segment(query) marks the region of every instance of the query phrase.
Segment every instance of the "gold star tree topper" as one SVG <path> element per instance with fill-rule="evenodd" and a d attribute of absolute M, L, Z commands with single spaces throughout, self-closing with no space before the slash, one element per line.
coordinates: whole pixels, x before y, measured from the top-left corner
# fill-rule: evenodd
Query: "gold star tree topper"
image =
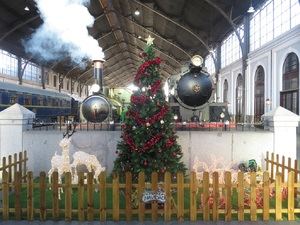
<path fill-rule="evenodd" d="M 152 45 L 155 38 L 153 38 L 149 35 L 146 39 L 147 43 L 148 46 Z"/>

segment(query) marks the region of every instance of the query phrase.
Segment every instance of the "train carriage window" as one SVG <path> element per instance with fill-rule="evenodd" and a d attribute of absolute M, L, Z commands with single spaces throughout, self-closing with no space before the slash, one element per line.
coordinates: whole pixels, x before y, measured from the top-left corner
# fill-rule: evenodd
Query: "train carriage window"
<path fill-rule="evenodd" d="M 31 96 L 27 95 L 24 97 L 24 105 L 32 105 L 32 100 Z"/>
<path fill-rule="evenodd" d="M 53 102 L 51 97 L 47 97 L 47 103 L 48 101 L 47 106 L 53 106 Z"/>
<path fill-rule="evenodd" d="M 43 104 L 43 97 L 38 97 L 37 101 L 37 105 L 40 106 L 44 105 Z"/>
<path fill-rule="evenodd" d="M 11 95 L 10 98 L 10 104 L 13 104 L 18 103 L 18 96 L 16 95 Z"/>
<path fill-rule="evenodd" d="M 47 106 L 47 97 L 44 97 L 43 100 L 43 106 Z"/>
<path fill-rule="evenodd" d="M 53 86 L 56 87 L 57 85 L 57 76 L 53 76 Z"/>

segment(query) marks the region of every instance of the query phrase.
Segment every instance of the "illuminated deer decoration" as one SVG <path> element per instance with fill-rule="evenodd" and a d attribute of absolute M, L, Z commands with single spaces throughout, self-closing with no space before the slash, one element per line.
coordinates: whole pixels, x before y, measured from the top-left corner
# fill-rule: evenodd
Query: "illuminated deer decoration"
<path fill-rule="evenodd" d="M 58 183 L 62 184 L 62 177 L 64 173 L 68 172 L 72 173 L 70 162 L 69 151 L 71 139 L 71 136 L 74 134 L 76 127 L 74 124 L 72 129 L 72 124 L 68 124 L 67 126 L 67 130 L 63 135 L 63 139 L 60 141 L 59 146 L 61 147 L 62 151 L 62 155 L 57 155 L 57 152 L 54 153 L 56 154 L 52 157 L 51 162 L 51 168 L 48 173 L 49 181 L 50 184 L 51 182 L 51 177 L 54 171 L 58 171 Z M 63 191 L 61 187 L 59 190 L 59 200 L 60 198 L 60 193 L 64 192 Z"/>
<path fill-rule="evenodd" d="M 85 165 L 88 171 L 90 172 L 94 172 L 94 178 L 97 182 L 98 181 L 98 177 L 102 171 L 105 171 L 105 167 L 102 167 L 95 155 L 92 155 L 82 151 L 78 151 L 73 154 L 73 163 L 71 164 L 71 168 L 74 169 L 75 172 L 73 176 L 75 182 L 77 178 L 78 180 L 77 171 L 77 166 L 81 165 Z"/>
<path fill-rule="evenodd" d="M 224 175 L 225 171 L 230 171 L 232 175 L 232 182 L 235 183 L 237 182 L 237 178 L 238 170 L 233 169 L 233 163 L 224 163 L 224 159 L 220 157 L 220 158 L 215 157 L 217 156 L 212 155 L 210 156 L 211 160 L 209 163 L 205 162 L 199 160 L 197 156 L 195 158 L 192 166 L 192 170 L 196 173 L 196 176 L 198 180 L 202 180 L 203 178 L 203 172 L 208 172 L 210 175 L 210 183 L 212 183 L 212 178 L 211 174 L 214 172 L 218 172 L 219 176 L 219 179 L 221 183 L 225 183 L 225 179 Z"/>

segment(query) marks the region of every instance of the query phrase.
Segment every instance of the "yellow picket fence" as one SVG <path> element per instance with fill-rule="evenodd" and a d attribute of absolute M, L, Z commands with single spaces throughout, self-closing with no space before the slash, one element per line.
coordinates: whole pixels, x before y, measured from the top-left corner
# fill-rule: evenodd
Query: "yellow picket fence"
<path fill-rule="evenodd" d="M 275 174 L 280 172 L 282 176 L 282 180 L 285 181 L 286 179 L 286 174 L 287 174 L 292 171 L 296 174 L 294 176 L 296 184 L 299 179 L 300 173 L 300 171 L 298 167 L 299 166 L 298 161 L 299 160 L 293 160 L 289 157 L 288 156 L 287 161 L 285 156 L 281 156 L 278 154 L 266 152 L 266 156 L 265 160 L 266 164 L 266 171 L 269 171 L 271 179 L 272 180 L 274 180 Z"/>
<path fill-rule="evenodd" d="M 47 181 L 46 172 L 41 172 L 38 180 L 33 178 L 32 172 L 27 173 L 26 183 L 22 182 L 21 173 L 17 171 L 14 182 L 10 183 L 8 173 L 4 171 L 1 186 L 2 198 L 1 215 L 3 220 L 14 219 L 18 220 L 23 219 L 31 220 L 36 219 L 44 220 L 57 219 L 88 221 L 98 220 L 103 221 L 111 220 L 115 221 L 124 220 L 130 221 L 135 220 L 143 221 L 148 220 L 156 221 L 160 220 L 169 221 L 175 219 L 179 221 L 187 220 L 194 221 L 200 220 L 209 221 L 215 221 L 222 220 L 229 221 L 236 219 L 240 221 L 247 220 L 256 221 L 259 215 L 263 220 L 268 221 L 272 215 L 277 220 L 282 220 L 284 215 L 289 220 L 293 220 L 300 213 L 299 202 L 295 197 L 295 191 L 300 187 L 300 183 L 295 183 L 295 172 L 291 170 L 288 174 L 287 182 L 283 182 L 281 173 L 275 174 L 275 182 L 272 183 L 268 172 L 264 172 L 262 182 L 258 182 L 257 175 L 254 171 L 250 175 L 250 182 L 245 177 L 246 175 L 241 172 L 238 173 L 237 179 L 234 183 L 230 172 L 225 172 L 224 183 L 220 182 L 218 172 L 211 173 L 203 172 L 203 180 L 197 180 L 195 172 L 191 172 L 188 179 L 181 172 L 174 176 L 166 172 L 162 181 L 160 183 L 158 173 L 153 173 L 148 179 L 142 171 L 134 180 L 130 172 L 120 179 L 117 173 L 108 179 L 103 171 L 99 176 L 96 184 L 92 173 L 88 173 L 85 179 L 84 173 L 79 173 L 78 183 L 72 184 L 70 172 L 64 175 L 63 184 L 59 184 L 57 172 L 53 173 L 51 185 Z M 141 200 L 145 190 L 157 191 L 161 186 L 167 199 L 163 204 L 155 201 L 146 204 Z M 259 191 L 263 199 L 263 207 L 258 207 L 257 202 L 257 195 Z M 285 187 L 287 191 L 287 204 L 283 204 L 283 196 L 282 191 Z M 134 192 L 137 192 L 138 205 L 133 208 Z M 59 200 L 59 188 L 64 190 L 63 198 Z M 269 195 L 274 189 L 274 198 L 271 202 Z M 245 205 L 246 192 L 249 197 L 248 205 Z M 21 199 L 21 194 L 24 190 L 26 194 L 25 199 Z M 237 201 L 234 204 L 233 195 L 237 195 Z M 220 203 L 221 198 L 224 204 L 221 208 Z M 74 201 L 75 194 L 78 202 Z M 96 187 L 99 192 L 94 192 Z M 50 207 L 47 201 L 51 201 Z M 272 201 L 276 201 L 272 207 Z M 12 188 L 11 193 L 8 188 Z"/>
<path fill-rule="evenodd" d="M 9 182 L 13 182 L 15 177 L 14 178 L 14 174 L 17 172 L 20 172 L 25 183 L 26 179 L 27 167 L 28 156 L 27 158 L 27 152 L 25 149 L 25 151 L 13 154 L 14 155 L 10 155 L 7 157 L 2 157 L 2 161 L 1 159 L 2 164 L 0 167 L 0 171 L 7 171 L 8 173 L 8 180 Z M 1 178 L 2 173 L 0 173 L 0 180 Z"/>

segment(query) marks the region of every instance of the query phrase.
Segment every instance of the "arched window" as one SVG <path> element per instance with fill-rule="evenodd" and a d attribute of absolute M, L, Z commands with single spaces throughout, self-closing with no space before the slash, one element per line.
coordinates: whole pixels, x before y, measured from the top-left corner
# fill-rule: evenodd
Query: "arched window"
<path fill-rule="evenodd" d="M 228 103 L 228 83 L 226 78 L 223 85 L 223 101 L 224 103 Z"/>
<path fill-rule="evenodd" d="M 262 66 L 258 66 L 258 67 L 255 74 L 255 78 L 254 97 L 254 118 L 255 122 L 257 122 L 261 120 L 261 117 L 264 113 L 264 79 L 265 75 L 264 70 Z"/>
<path fill-rule="evenodd" d="M 289 53 L 286 58 L 283 65 L 282 87 L 282 90 L 280 94 L 280 105 L 285 108 L 297 114 L 299 114 L 299 61 L 297 55 L 294 53 Z"/>
<path fill-rule="evenodd" d="M 242 121 L 243 107 L 243 78 L 241 74 L 239 74 L 237 78 L 236 87 L 236 120 L 237 122 L 241 122 Z"/>

